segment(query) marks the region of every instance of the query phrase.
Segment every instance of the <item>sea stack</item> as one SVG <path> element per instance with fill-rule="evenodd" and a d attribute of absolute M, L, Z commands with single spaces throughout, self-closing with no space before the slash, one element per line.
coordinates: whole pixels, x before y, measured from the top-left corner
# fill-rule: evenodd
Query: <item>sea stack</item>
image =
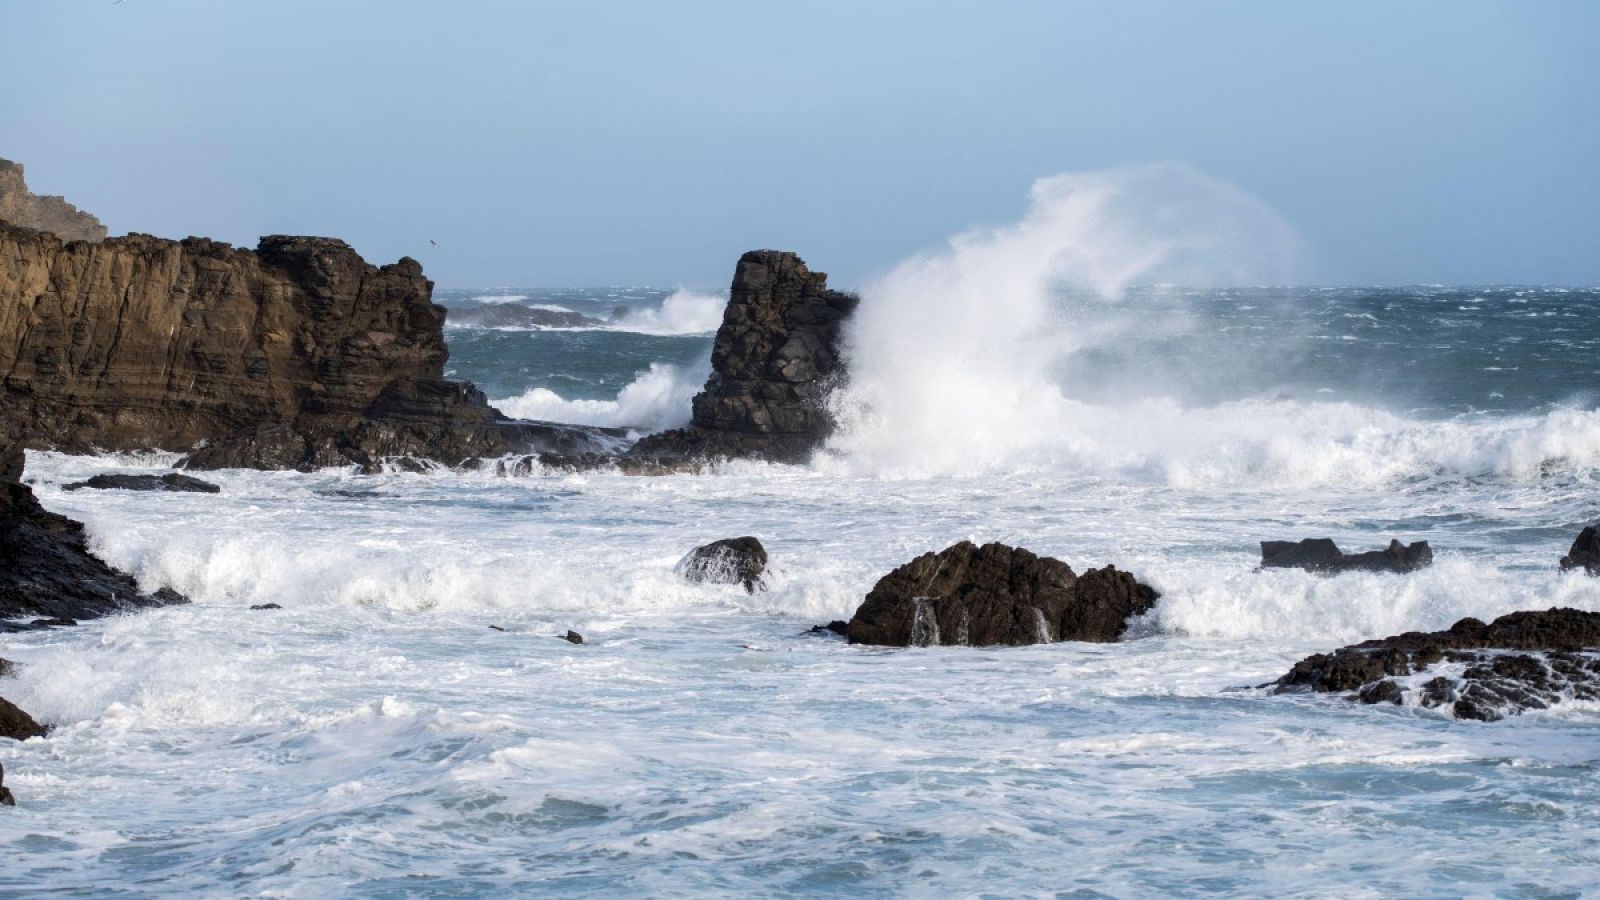
<path fill-rule="evenodd" d="M 854 295 L 828 289 L 824 273 L 811 271 L 800 257 L 792 252 L 760 250 L 745 253 L 737 264 L 728 304 L 712 350 L 712 372 L 703 390 L 692 400 L 693 417 L 690 426 L 645 437 L 629 451 L 629 457 L 664 461 L 751 458 L 790 463 L 803 463 L 831 435 L 835 422 L 826 407 L 826 398 L 845 376 L 841 338 L 843 327 L 860 302 Z"/>

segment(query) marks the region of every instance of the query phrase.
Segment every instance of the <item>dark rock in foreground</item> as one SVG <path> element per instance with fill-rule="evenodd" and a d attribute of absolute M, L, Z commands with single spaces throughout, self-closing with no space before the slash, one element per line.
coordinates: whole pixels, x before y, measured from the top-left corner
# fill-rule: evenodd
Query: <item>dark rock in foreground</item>
<path fill-rule="evenodd" d="M 568 310 L 537 309 L 516 304 L 503 303 L 482 305 L 473 307 L 451 308 L 447 311 L 447 324 L 454 326 L 484 328 L 586 328 L 603 326 L 607 324 L 601 320 Z"/>
<path fill-rule="evenodd" d="M 64 485 L 63 490 L 71 491 L 85 489 L 108 489 L 140 491 L 219 493 L 221 489 L 218 485 L 178 473 L 168 473 L 163 475 L 143 474 L 101 474 L 93 476 L 85 481 Z"/>
<path fill-rule="evenodd" d="M 1417 541 L 1408 546 L 1394 539 L 1385 550 L 1351 554 L 1344 554 L 1331 539 L 1304 539 L 1298 542 L 1278 541 L 1261 541 L 1262 568 L 1296 568 L 1327 574 L 1356 571 L 1406 573 L 1432 565 L 1432 551 L 1427 541 Z"/>
<path fill-rule="evenodd" d="M 1593 525 L 1584 528 L 1574 542 L 1567 555 L 1560 560 L 1560 568 L 1564 571 L 1582 568 L 1590 576 L 1600 575 L 1600 533 Z"/>
<path fill-rule="evenodd" d="M 137 608 L 188 602 L 180 595 L 166 588 L 149 595 L 141 592 L 133 579 L 105 564 L 90 553 L 82 524 L 44 509 L 28 487 L 15 480 L 0 482 L 0 563 L 0 619 L 29 615 L 60 619 L 86 619 Z M 20 475 L 22 451 L 16 444 L 0 444 L 0 471 Z"/>
<path fill-rule="evenodd" d="M 1159 595 L 1127 573 L 1110 566 L 1076 575 L 1065 562 L 997 543 L 980 546 L 964 541 L 941 552 L 924 554 L 883 577 L 871 591 L 847 626 L 850 643 L 898 646 L 963 645 L 1021 645 L 1059 641 L 1114 642 L 1124 633 L 1128 619 L 1152 609 Z"/>
<path fill-rule="evenodd" d="M 690 427 L 646 436 L 627 455 L 668 462 L 725 458 L 758 458 L 781 462 L 803 463 L 831 434 L 835 423 L 826 406 L 826 397 L 844 377 L 842 326 L 860 302 L 855 296 L 827 289 L 825 274 L 810 271 L 796 254 L 764 249 L 743 254 L 737 266 L 728 304 L 712 350 L 712 373 L 702 391 L 692 401 L 693 415 Z"/>
<path fill-rule="evenodd" d="M 759 539 L 749 536 L 730 539 L 723 539 L 697 547 L 688 553 L 676 566 L 677 573 L 691 582 L 717 584 L 742 584 L 750 593 L 763 588 L 762 576 L 767 564 L 767 554 Z"/>
<path fill-rule="evenodd" d="M 1555 607 L 1544 611 L 1519 611 L 1502 616 L 1487 624 L 1473 618 L 1463 618 L 1446 631 L 1427 633 L 1413 632 L 1357 644 L 1302 660 L 1274 684 L 1274 693 L 1308 692 L 1342 693 L 1366 703 L 1406 703 L 1408 696 L 1424 708 L 1439 708 L 1460 719 L 1492 721 L 1531 709 L 1543 709 L 1568 699 L 1600 700 L 1600 613 Z"/>
<path fill-rule="evenodd" d="M 0 696 L 0 737 L 22 740 L 46 735 L 45 729 L 28 714 L 4 698 Z"/>

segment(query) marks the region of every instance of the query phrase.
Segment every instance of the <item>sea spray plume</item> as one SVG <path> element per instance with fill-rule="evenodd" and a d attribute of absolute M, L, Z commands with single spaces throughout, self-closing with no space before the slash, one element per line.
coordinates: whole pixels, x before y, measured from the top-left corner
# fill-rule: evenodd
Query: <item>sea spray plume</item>
<path fill-rule="evenodd" d="M 1177 163 L 1047 177 L 1033 184 L 1028 212 L 1016 224 L 957 235 L 944 250 L 910 259 L 868 288 L 850 332 L 848 347 L 852 384 L 834 400 L 842 428 L 830 446 L 848 461 L 878 471 L 959 472 L 1040 459 L 1074 440 L 1088 417 L 1109 414 L 1073 401 L 1068 390 L 1052 376 L 1060 361 L 1096 342 L 1115 340 L 1121 331 L 1063 318 L 1061 291 L 1078 291 L 1111 302 L 1136 283 L 1165 282 L 1197 286 L 1288 281 L 1298 256 L 1295 234 L 1277 214 L 1243 192 Z"/>
<path fill-rule="evenodd" d="M 518 418 L 579 424 L 636 428 L 642 431 L 653 431 L 687 424 L 690 416 L 690 401 L 704 383 L 711 367 L 708 360 L 692 367 L 682 367 L 656 362 L 624 387 L 614 400 L 566 399 L 549 389 L 535 387 L 518 396 L 494 401 L 494 406 L 508 415 Z"/>
<path fill-rule="evenodd" d="M 714 333 L 721 323 L 727 302 L 726 294 L 694 291 L 680 288 L 664 299 L 658 308 L 633 309 L 613 320 L 613 327 L 620 330 L 660 335 L 686 335 Z"/>

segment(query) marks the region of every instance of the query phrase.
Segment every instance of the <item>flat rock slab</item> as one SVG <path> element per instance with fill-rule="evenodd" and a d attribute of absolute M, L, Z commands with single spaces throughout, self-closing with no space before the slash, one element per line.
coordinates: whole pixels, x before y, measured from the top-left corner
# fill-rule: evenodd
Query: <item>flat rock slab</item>
<path fill-rule="evenodd" d="M 178 473 L 168 473 L 163 475 L 141 474 L 98 474 L 84 481 L 64 485 L 63 490 L 72 491 L 84 489 L 176 492 L 219 493 L 221 489 L 218 485 L 190 476 Z"/>
<path fill-rule="evenodd" d="M 1427 541 L 1417 541 L 1408 546 L 1394 539 L 1385 550 L 1351 554 L 1343 553 L 1331 539 L 1317 538 L 1298 541 L 1261 541 L 1262 568 L 1298 568 L 1322 574 L 1336 574 L 1352 571 L 1406 573 L 1432 565 L 1432 551 Z"/>

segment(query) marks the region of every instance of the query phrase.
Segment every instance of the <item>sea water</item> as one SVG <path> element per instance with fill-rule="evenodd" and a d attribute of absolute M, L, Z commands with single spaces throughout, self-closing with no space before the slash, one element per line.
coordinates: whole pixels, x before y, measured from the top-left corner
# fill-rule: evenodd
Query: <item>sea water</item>
<path fill-rule="evenodd" d="M 1489 724 L 1451 721 L 1437 711 L 1263 690 L 1300 658 L 1358 640 L 1553 605 L 1600 611 L 1600 580 L 1556 570 L 1577 529 L 1600 518 L 1600 414 L 1595 407 L 1600 291 L 1520 287 L 1182 289 L 1054 278 L 1017 282 L 1015 269 L 978 265 L 918 278 L 1017 233 L 977 236 L 870 283 L 851 339 L 855 382 L 835 399 L 842 430 L 807 467 L 737 463 L 700 475 L 215 472 L 221 495 L 62 490 L 96 471 L 154 471 L 170 458 L 30 455 L 27 476 L 45 506 L 87 522 L 95 551 L 151 588 L 170 585 L 194 604 L 4 638 L 0 654 L 23 665 L 0 692 L 54 727 L 48 739 L 0 745 L 17 808 L 0 811 L 0 893 L 319 896 L 691 895 L 1023 895 L 1576 896 L 1600 890 L 1600 707 L 1575 702 Z M 722 301 L 675 290 L 441 291 L 443 303 L 551 303 L 608 320 L 580 331 L 450 329 L 451 370 L 518 414 L 653 428 L 681 424 L 702 380 Z M 1011 542 L 1082 568 L 1115 562 L 1163 593 L 1120 644 L 868 649 L 805 631 L 851 613 L 878 577 L 914 556 L 962 540 Z M 1257 571 L 1260 540 L 1331 536 L 1349 551 L 1428 539 L 1437 562 L 1410 576 Z M 766 592 L 684 583 L 672 567 L 695 544 L 751 533 L 766 543 L 772 567 Z M 926 347 L 895 338 L 896 303 L 913 294 L 928 312 Z M 608 321 L 620 304 L 652 316 Z"/>

